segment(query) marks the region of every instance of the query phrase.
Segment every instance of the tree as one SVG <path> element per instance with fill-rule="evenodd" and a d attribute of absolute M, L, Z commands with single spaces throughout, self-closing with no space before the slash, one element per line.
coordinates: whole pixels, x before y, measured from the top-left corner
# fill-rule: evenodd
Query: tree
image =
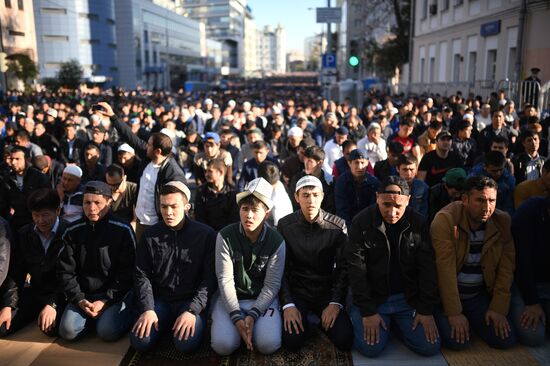
<path fill-rule="evenodd" d="M 38 69 L 36 64 L 28 55 L 19 53 L 6 56 L 9 61 L 8 66 L 8 72 L 12 73 L 16 77 L 24 83 L 26 89 L 30 88 L 29 87 L 29 81 L 36 78 L 38 74 Z"/>
<path fill-rule="evenodd" d="M 77 88 L 80 83 L 83 74 L 83 70 L 78 60 L 72 59 L 62 64 L 57 74 L 57 78 L 60 85 L 61 86 L 71 89 Z"/>
<path fill-rule="evenodd" d="M 409 51 L 410 23 L 410 12 L 411 0 L 370 0 L 364 3 L 363 14 L 365 14 L 365 21 L 363 45 L 363 59 L 366 60 L 365 64 L 366 68 L 386 76 L 392 76 L 396 67 L 401 67 L 404 63 L 408 62 Z"/>

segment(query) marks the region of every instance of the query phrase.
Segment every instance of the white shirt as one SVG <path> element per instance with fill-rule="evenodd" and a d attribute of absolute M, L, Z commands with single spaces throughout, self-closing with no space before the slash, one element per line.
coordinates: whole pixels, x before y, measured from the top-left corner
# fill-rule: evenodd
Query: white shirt
<path fill-rule="evenodd" d="M 327 171 L 331 171 L 335 161 L 343 156 L 343 152 L 342 147 L 335 142 L 333 138 L 329 141 L 325 143 L 324 150 L 326 155 L 324 164 Z"/>
<path fill-rule="evenodd" d="M 293 212 L 293 207 L 290 199 L 288 195 L 282 182 L 278 181 L 274 187 L 273 193 L 271 198 L 274 204 L 274 206 L 271 211 L 271 215 L 275 226 L 277 225 L 279 220 L 284 217 Z"/>
<path fill-rule="evenodd" d="M 484 128 L 492 123 L 492 119 L 491 116 L 489 116 L 485 118 L 480 115 L 482 114 L 477 114 L 475 117 L 475 119 L 477 126 L 478 131 L 482 131 Z"/>
<path fill-rule="evenodd" d="M 367 153 L 368 159 L 373 167 L 378 161 L 386 160 L 387 158 L 386 144 L 385 140 L 381 138 L 378 144 L 369 141 L 367 135 L 365 137 L 358 141 L 357 145 L 358 149 L 364 149 Z"/>
<path fill-rule="evenodd" d="M 155 187 L 159 171 L 161 166 L 159 165 L 154 165 L 151 161 L 144 170 L 140 180 L 140 185 L 137 200 L 135 211 L 136 216 L 141 224 L 146 225 L 153 225 L 158 222 L 158 218 L 155 205 Z"/>

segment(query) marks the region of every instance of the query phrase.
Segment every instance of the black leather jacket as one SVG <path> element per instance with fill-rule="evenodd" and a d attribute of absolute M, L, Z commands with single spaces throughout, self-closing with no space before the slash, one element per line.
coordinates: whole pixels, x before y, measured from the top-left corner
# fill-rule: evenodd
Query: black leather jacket
<path fill-rule="evenodd" d="M 343 254 L 347 239 L 347 228 L 344 220 L 336 216 L 321 210 L 316 221 L 312 223 L 306 221 L 301 211 L 299 210 L 281 219 L 278 224 L 278 230 L 285 239 L 286 247 L 286 258 L 285 269 L 280 292 L 279 293 L 281 306 L 293 302 L 293 296 L 312 302 L 327 299 L 331 302 L 344 303 L 348 285 Z"/>
<path fill-rule="evenodd" d="M 370 316 L 377 313 L 377 307 L 386 301 L 390 294 L 389 281 L 390 255 L 398 255 L 401 268 L 404 291 L 409 305 L 419 313 L 425 315 L 430 315 L 438 301 L 436 268 L 434 255 L 429 236 L 429 229 L 425 217 L 408 207 L 401 220 L 406 220 L 402 224 L 403 229 L 400 234 L 399 253 L 390 253 L 390 246 L 385 231 L 385 227 L 378 207 L 375 203 L 362 211 L 353 219 L 346 254 L 348 262 L 348 273 L 353 295 L 353 302 L 359 309 L 362 316 Z"/>

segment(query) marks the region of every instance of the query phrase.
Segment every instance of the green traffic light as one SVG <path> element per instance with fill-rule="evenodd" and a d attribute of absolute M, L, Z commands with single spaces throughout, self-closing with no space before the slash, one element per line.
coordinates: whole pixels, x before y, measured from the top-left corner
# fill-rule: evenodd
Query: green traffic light
<path fill-rule="evenodd" d="M 359 65 L 359 58 L 356 56 L 350 56 L 348 62 L 350 66 L 354 67 L 358 65 Z"/>

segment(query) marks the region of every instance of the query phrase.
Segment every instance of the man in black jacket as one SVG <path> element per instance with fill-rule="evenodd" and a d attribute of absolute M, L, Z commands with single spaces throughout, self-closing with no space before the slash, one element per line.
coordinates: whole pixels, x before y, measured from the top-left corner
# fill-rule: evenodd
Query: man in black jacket
<path fill-rule="evenodd" d="M 96 328 L 98 336 L 107 341 L 117 340 L 131 325 L 134 317 L 131 301 L 132 276 L 135 263 L 135 237 L 132 228 L 121 220 L 114 218 L 110 212 L 112 190 L 105 182 L 92 181 L 85 185 L 83 203 L 84 217 L 76 221 L 68 228 L 63 236 L 64 248 L 60 255 L 57 272 L 65 295 L 69 302 L 62 316 L 59 328 L 59 335 L 66 340 L 75 340 L 83 334 L 91 321 L 96 321 Z"/>
<path fill-rule="evenodd" d="M 518 334 L 520 342 L 532 347 L 545 345 L 545 336 L 547 323 L 550 319 L 550 273 L 548 269 L 550 265 L 550 247 L 548 243 L 550 235 L 550 197 L 531 197 L 522 203 L 514 213 L 511 226 L 516 252 L 516 264 L 515 281 L 518 288 L 513 288 L 510 310 L 512 321 Z"/>
<path fill-rule="evenodd" d="M 60 290 L 56 276 L 56 265 L 59 253 L 63 246 L 62 236 L 66 228 L 67 223 L 59 219 L 60 206 L 60 200 L 56 192 L 49 188 L 43 188 L 33 192 L 28 198 L 28 207 L 32 214 L 33 222 L 21 228 L 18 234 L 18 244 L 14 246 L 10 274 L 7 280 L 7 286 L 19 295 L 14 298 L 11 325 L 9 329 L 3 328 L 0 332 L 3 335 L 12 333 L 20 329 L 38 317 L 38 325 L 41 331 L 50 336 L 57 336 L 57 330 L 65 302 L 64 295 Z M 31 279 L 30 286 L 25 283 L 28 273 Z"/>
<path fill-rule="evenodd" d="M 7 278 L 10 262 L 12 244 L 13 240 L 8 222 L 0 216 L 0 335 L 1 335 L 11 328 L 12 310 L 15 306 L 18 296 L 17 289 L 10 285 L 10 281 Z"/>
<path fill-rule="evenodd" d="M 100 112 L 110 118 L 112 124 L 117 130 L 120 135 L 129 145 L 133 147 L 142 160 L 142 165 L 140 169 L 140 177 L 137 202 L 136 205 L 136 235 L 138 239 L 146 228 L 153 225 L 162 220 L 159 200 L 161 187 L 166 183 L 170 181 L 179 181 L 185 183 L 186 181 L 184 173 L 171 154 L 173 145 L 170 137 L 161 133 L 153 133 L 146 142 L 137 136 L 133 134 L 131 128 L 126 124 L 118 120 L 110 105 L 104 102 L 98 104 L 105 108 L 105 112 Z"/>
<path fill-rule="evenodd" d="M 284 276 L 279 294 L 283 312 L 284 331 L 281 342 L 286 349 L 297 350 L 305 343 L 308 333 L 308 313 L 312 312 L 320 317 L 322 329 L 336 346 L 343 351 L 349 350 L 353 342 L 353 329 L 349 317 L 344 308 L 348 282 L 344 268 L 343 252 L 347 239 L 347 228 L 344 220 L 321 209 L 324 194 L 322 182 L 314 176 L 306 175 L 296 182 L 295 198 L 301 209 L 279 220 L 278 229 L 286 243 L 287 252 Z"/>
<path fill-rule="evenodd" d="M 189 209 L 190 190 L 183 183 L 175 181 L 166 183 L 161 190 L 160 203 L 163 220 L 147 230 L 139 241 L 136 255 L 135 286 L 138 302 L 138 310 L 141 314 L 132 330 L 131 345 L 143 353 L 156 343 L 161 333 L 172 331 L 176 349 L 184 353 L 193 351 L 199 346 L 205 334 L 208 314 L 206 309 L 208 301 L 217 288 L 217 281 L 214 270 L 214 252 L 217 233 L 206 225 L 189 219 L 186 215 Z"/>
<path fill-rule="evenodd" d="M 428 356 L 437 353 L 440 347 L 440 340 L 433 316 L 434 308 L 438 301 L 437 290 L 436 268 L 426 220 L 423 216 L 407 207 L 409 200 L 409 188 L 405 180 L 399 177 L 391 176 L 384 180 L 377 193 L 377 203 L 364 209 L 354 218 L 351 228 L 347 251 L 348 273 L 353 295 L 353 306 L 351 312 L 355 340 L 354 345 L 358 351 L 368 357 L 377 357 L 386 346 L 389 336 L 390 322 L 395 321 L 401 332 L 406 346 L 419 354 Z"/>
<path fill-rule="evenodd" d="M 237 191 L 230 187 L 225 180 L 226 170 L 226 165 L 222 159 L 214 159 L 209 162 L 205 173 L 206 183 L 198 187 L 195 199 L 195 204 L 194 211 L 196 220 L 206 224 L 218 231 L 224 227 L 239 220 L 239 209 L 236 200 Z"/>
<path fill-rule="evenodd" d="M 3 183 L 0 187 L 0 214 L 9 221 L 14 232 L 18 231 L 21 227 L 32 222 L 31 214 L 26 205 L 26 200 L 30 193 L 39 188 L 46 188 L 50 186 L 49 178 L 31 166 L 27 149 L 20 146 L 13 146 L 10 153 L 11 163 L 11 172 L 3 177 Z M 13 215 L 10 215 L 10 208 L 13 208 Z"/>

